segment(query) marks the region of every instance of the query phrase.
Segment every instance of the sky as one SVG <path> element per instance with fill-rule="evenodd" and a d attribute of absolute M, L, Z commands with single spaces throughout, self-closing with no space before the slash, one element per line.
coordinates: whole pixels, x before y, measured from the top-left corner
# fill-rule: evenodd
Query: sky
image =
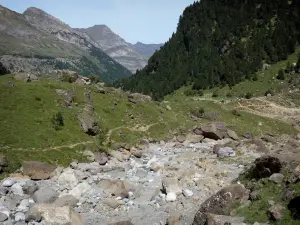
<path fill-rule="evenodd" d="M 84 0 L 86 1 L 78 0 L 0 0 L 1 5 L 17 12 L 22 13 L 29 7 L 36 7 L 43 10 L 66 23 L 74 28 L 86 28 L 98 24 L 104 24 L 111 28 L 116 33 L 130 43 L 135 43 L 138 41 L 149 44 L 152 43 L 163 43 L 167 41 L 176 30 L 177 24 L 180 16 L 185 8 L 194 2 L 194 0 Z"/>

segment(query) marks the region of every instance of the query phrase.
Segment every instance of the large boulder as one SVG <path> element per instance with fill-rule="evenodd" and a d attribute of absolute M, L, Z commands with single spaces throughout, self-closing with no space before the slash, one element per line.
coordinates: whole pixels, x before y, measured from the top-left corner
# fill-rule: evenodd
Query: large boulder
<path fill-rule="evenodd" d="M 96 152 L 98 153 L 94 153 L 95 160 L 101 165 L 105 165 L 108 161 L 108 158 L 106 153 L 104 152 Z"/>
<path fill-rule="evenodd" d="M 211 123 L 204 125 L 200 126 L 200 131 L 201 129 L 202 135 L 206 138 L 207 138 L 215 140 L 220 140 L 229 137 L 227 131 L 226 125 L 223 123 L 218 122 L 220 123 L 215 122 L 217 123 Z"/>
<path fill-rule="evenodd" d="M 94 136 L 98 134 L 99 130 L 98 122 L 95 117 L 94 113 L 94 109 L 92 105 L 90 104 L 86 104 L 86 105 L 82 111 L 78 116 L 82 130 L 87 134 L 91 136 Z"/>
<path fill-rule="evenodd" d="M 54 205 L 48 204 L 39 204 L 34 206 L 27 212 L 26 217 L 26 222 L 36 221 L 38 222 L 42 220 L 43 224 L 62 225 L 84 225 L 83 220 L 79 214 L 69 207 L 67 206 L 62 207 L 58 207 Z"/>
<path fill-rule="evenodd" d="M 59 194 L 55 190 L 50 187 L 45 187 L 36 191 L 33 196 L 33 200 L 37 203 L 50 203 L 54 202 L 57 198 Z"/>
<path fill-rule="evenodd" d="M 231 211 L 234 203 L 239 202 L 246 201 L 249 197 L 249 191 L 243 186 L 239 184 L 234 184 L 232 185 L 227 187 L 221 190 L 217 193 L 208 199 L 202 204 L 201 204 L 200 208 L 196 214 L 192 225 L 204 225 L 206 224 L 208 212 L 209 213 L 220 215 L 230 215 L 230 211 Z"/>
<path fill-rule="evenodd" d="M 54 175 L 53 173 L 55 169 L 55 167 L 45 162 L 33 161 L 25 161 L 23 164 L 23 174 L 27 175 L 33 180 L 45 180 L 50 178 Z"/>
<path fill-rule="evenodd" d="M 182 193 L 182 188 L 179 186 L 178 181 L 176 178 L 165 178 L 162 183 L 163 189 L 166 194 L 167 194 L 166 199 L 168 201 L 175 201 L 177 196 L 178 195 Z"/>
<path fill-rule="evenodd" d="M 288 207 L 288 209 L 291 211 L 292 215 L 295 220 L 300 220 L 300 196 L 294 198 L 289 202 Z"/>
<path fill-rule="evenodd" d="M 275 204 L 269 208 L 268 211 L 268 215 L 271 220 L 277 221 L 282 219 L 284 215 L 285 209 L 284 207 L 279 204 Z"/>
<path fill-rule="evenodd" d="M 254 165 L 250 170 L 249 173 L 250 178 L 258 179 L 270 177 L 271 175 L 275 173 L 279 173 L 282 167 L 282 165 L 279 159 L 274 157 L 269 156 L 265 156 L 255 160 Z"/>
<path fill-rule="evenodd" d="M 97 185 L 98 187 L 102 189 L 106 192 L 112 195 L 112 196 L 125 198 L 129 196 L 128 191 L 127 189 L 126 191 L 126 187 L 123 181 L 119 180 L 111 180 L 105 179 L 107 180 L 101 180 Z"/>
<path fill-rule="evenodd" d="M 64 195 L 66 196 L 62 196 L 55 200 L 53 204 L 59 207 L 68 206 L 70 206 L 72 208 L 76 206 L 79 201 L 79 199 L 71 195 Z"/>

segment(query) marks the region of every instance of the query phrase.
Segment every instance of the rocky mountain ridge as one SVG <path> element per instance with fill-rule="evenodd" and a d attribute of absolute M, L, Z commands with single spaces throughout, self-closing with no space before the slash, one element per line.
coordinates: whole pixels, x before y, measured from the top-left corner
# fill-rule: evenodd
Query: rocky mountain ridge
<path fill-rule="evenodd" d="M 127 68 L 133 73 L 135 73 L 137 69 L 141 69 L 145 67 L 149 58 L 161 45 L 149 45 L 143 44 L 139 42 L 137 44 L 133 45 L 127 42 L 122 38 L 111 30 L 110 28 L 105 25 L 97 25 L 84 29 L 77 29 L 77 30 L 85 33 L 97 42 L 102 50 L 106 52 L 108 55 Z"/>
<path fill-rule="evenodd" d="M 0 25 L 1 33 L 0 50 L 1 56 L 0 61 L 1 67 L 7 71 L 12 73 L 21 71 L 34 72 L 42 74 L 46 73 L 50 73 L 57 69 L 68 69 L 76 71 L 83 75 L 100 75 L 101 79 L 106 82 L 112 82 L 119 78 L 132 75 L 127 69 L 119 64 L 102 51 L 96 42 L 92 40 L 89 36 L 73 29 L 56 18 L 37 8 L 29 8 L 22 14 L 17 13 L 1 6 L 0 13 Z"/>

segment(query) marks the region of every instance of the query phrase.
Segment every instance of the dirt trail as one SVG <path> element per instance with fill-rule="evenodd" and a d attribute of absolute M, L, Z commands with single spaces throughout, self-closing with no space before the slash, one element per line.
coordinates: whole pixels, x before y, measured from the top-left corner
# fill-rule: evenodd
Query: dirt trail
<path fill-rule="evenodd" d="M 109 130 L 106 136 L 106 140 L 105 143 L 107 143 L 110 139 L 111 136 L 114 131 L 124 128 L 125 129 L 127 129 L 131 131 L 136 131 L 145 132 L 149 130 L 152 126 L 162 123 L 163 122 L 155 122 L 157 123 L 153 123 L 145 126 L 141 126 L 137 125 L 134 127 L 120 126 Z"/>
<path fill-rule="evenodd" d="M 292 122 L 292 123 L 300 125 L 300 108 L 290 107 L 285 106 L 269 100 L 264 97 L 259 97 L 250 100 L 246 100 L 238 103 L 235 109 L 248 111 L 254 114 L 262 116 L 280 120 L 287 122 Z"/>

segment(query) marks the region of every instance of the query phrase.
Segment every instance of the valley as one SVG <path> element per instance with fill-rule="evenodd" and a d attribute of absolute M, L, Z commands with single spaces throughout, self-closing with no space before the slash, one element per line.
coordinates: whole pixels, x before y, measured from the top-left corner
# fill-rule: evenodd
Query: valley
<path fill-rule="evenodd" d="M 55 17 L 36 7 L 27 8 L 22 14 L 0 6 L 0 210 L 0 225 L 236 225 L 297 225 L 300 220 L 300 49 L 299 1 L 233 1 L 201 0 L 189 5 L 180 16 L 176 30 L 165 44 L 144 44 L 138 41 L 134 45 L 128 42 L 106 25 L 96 25 L 85 28 L 73 28 Z M 111 10 L 119 4 L 106 5 L 102 10 Z"/>

